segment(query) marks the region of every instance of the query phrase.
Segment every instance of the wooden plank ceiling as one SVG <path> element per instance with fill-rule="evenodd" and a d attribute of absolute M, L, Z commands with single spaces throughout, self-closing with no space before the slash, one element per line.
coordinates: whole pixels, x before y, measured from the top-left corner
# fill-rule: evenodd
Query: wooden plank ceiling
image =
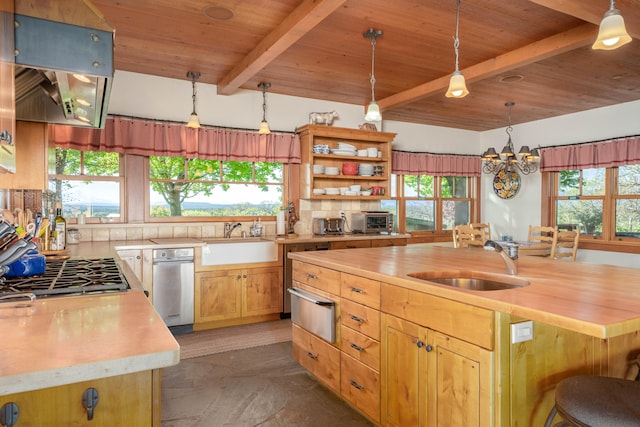
<path fill-rule="evenodd" d="M 470 94 L 462 99 L 451 99 L 444 96 L 455 62 L 453 39 L 455 32 L 456 0 L 90 0 L 115 29 L 115 69 L 186 80 L 187 71 L 201 72 L 200 82 L 216 84 L 220 94 L 231 96 L 240 89 L 258 90 L 258 82 L 271 82 L 269 92 L 317 99 L 365 105 L 370 101 L 371 43 L 362 34 L 370 28 L 381 29 L 385 33 L 377 40 L 375 56 L 375 94 L 385 119 L 481 131 L 505 126 L 507 121 L 505 102 L 513 100 L 512 123 L 516 124 L 640 99 L 640 41 L 636 40 L 614 51 L 592 51 L 599 23 L 609 6 L 608 0 L 461 0 L 459 35 L 460 68 L 466 78 Z M 615 3 L 624 17 L 628 31 L 634 39 L 640 37 L 640 1 L 620 0 Z M 278 111 L 269 110 L 269 116 L 277 115 Z"/>

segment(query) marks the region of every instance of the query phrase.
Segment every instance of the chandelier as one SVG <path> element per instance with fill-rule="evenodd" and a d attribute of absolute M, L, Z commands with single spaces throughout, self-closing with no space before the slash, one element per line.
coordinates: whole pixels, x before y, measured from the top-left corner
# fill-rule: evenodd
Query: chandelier
<path fill-rule="evenodd" d="M 528 146 L 522 146 L 517 155 L 516 155 L 511 136 L 513 129 L 511 125 L 511 108 L 516 104 L 513 102 L 508 102 L 504 104 L 508 109 L 508 127 L 505 129 L 508 136 L 508 141 L 499 155 L 494 148 L 490 148 L 482 154 L 483 166 L 483 173 L 497 174 L 502 171 L 512 172 L 516 166 L 525 175 L 538 171 L 538 161 L 540 158 L 539 149 L 537 148 L 530 150 Z"/>

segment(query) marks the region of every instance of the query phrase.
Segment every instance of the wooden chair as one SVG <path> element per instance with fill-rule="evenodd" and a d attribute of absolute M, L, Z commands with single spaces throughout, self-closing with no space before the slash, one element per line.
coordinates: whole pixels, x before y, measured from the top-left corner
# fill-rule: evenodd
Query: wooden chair
<path fill-rule="evenodd" d="M 485 234 L 486 239 L 491 240 L 491 235 L 490 224 L 486 223 L 471 223 L 468 225 L 472 227 L 470 228 L 476 229 L 483 230 Z"/>
<path fill-rule="evenodd" d="M 569 258 L 573 261 L 575 261 L 577 253 L 579 241 L 580 231 L 581 230 L 577 229 L 572 231 L 562 231 L 558 232 L 556 247 L 555 251 L 552 255 L 552 258 L 556 259 Z"/>
<path fill-rule="evenodd" d="M 557 241 L 558 231 L 556 226 L 552 227 L 548 226 L 529 226 L 528 235 L 528 241 L 530 244 L 525 246 L 521 246 L 520 253 L 524 255 L 547 256 L 553 257 L 555 254 Z"/>
<path fill-rule="evenodd" d="M 474 229 L 469 225 L 459 225 L 455 227 L 454 226 L 453 235 L 454 248 L 466 248 L 472 246 L 483 246 L 486 240 L 484 230 L 478 229 Z"/>

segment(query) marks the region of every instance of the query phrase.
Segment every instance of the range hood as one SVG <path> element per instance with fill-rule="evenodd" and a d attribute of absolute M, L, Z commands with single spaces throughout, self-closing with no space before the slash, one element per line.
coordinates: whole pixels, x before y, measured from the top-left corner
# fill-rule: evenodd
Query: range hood
<path fill-rule="evenodd" d="M 16 120 L 32 121 L 88 127 L 103 128 L 106 120 L 109 97 L 114 72 L 113 57 L 113 32 L 90 28 L 23 15 L 15 14 L 15 60 Z"/>

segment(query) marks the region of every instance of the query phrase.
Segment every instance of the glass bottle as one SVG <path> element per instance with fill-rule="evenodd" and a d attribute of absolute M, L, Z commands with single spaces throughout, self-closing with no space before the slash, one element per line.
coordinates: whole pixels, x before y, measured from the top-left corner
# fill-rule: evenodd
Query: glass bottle
<path fill-rule="evenodd" d="M 66 248 L 66 221 L 62 214 L 62 209 L 58 208 L 56 211 L 56 215 L 54 225 L 54 229 L 56 233 L 56 246 L 57 250 L 62 250 Z"/>

